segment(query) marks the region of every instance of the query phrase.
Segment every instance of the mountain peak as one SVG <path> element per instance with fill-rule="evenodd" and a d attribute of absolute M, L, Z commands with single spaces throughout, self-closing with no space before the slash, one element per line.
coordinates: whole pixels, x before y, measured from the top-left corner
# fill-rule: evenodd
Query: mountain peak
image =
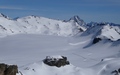
<path fill-rule="evenodd" d="M 77 15 L 76 15 L 72 17 L 68 20 L 74 20 L 75 22 L 79 20 L 81 20 L 79 16 Z"/>
<path fill-rule="evenodd" d="M 69 19 L 69 21 L 72 21 L 76 23 L 81 26 L 84 26 L 85 28 L 86 24 L 84 21 L 85 20 L 79 19 L 81 18 L 77 15 L 74 16 Z"/>

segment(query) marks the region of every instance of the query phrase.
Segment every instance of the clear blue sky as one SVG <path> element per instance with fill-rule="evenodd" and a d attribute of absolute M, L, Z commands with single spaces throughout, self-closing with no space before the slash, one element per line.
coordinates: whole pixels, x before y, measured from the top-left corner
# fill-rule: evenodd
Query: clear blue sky
<path fill-rule="evenodd" d="M 120 0 L 0 0 L 0 13 L 2 13 L 9 16 L 10 17 L 14 18 L 15 17 L 21 17 L 30 15 L 34 15 L 46 17 L 56 19 L 60 19 L 65 20 L 63 19 L 68 19 L 73 16 L 76 15 L 77 15 L 86 22 L 90 22 L 92 21 L 99 22 L 103 21 L 110 22 L 119 23 L 120 25 Z"/>

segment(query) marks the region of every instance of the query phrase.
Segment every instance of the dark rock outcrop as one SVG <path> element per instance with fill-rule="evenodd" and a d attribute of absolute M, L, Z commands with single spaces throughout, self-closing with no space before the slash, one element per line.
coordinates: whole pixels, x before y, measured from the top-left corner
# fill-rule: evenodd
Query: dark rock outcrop
<path fill-rule="evenodd" d="M 43 60 L 44 63 L 50 66 L 54 66 L 59 67 L 63 66 L 68 65 L 70 64 L 68 60 L 67 62 L 67 57 L 61 56 L 61 58 L 55 58 L 48 56 L 47 55 L 46 59 Z"/>
<path fill-rule="evenodd" d="M 0 75 L 16 75 L 17 72 L 18 74 L 18 69 L 17 65 L 9 65 L 2 63 L 0 65 Z"/>
<path fill-rule="evenodd" d="M 93 40 L 93 44 L 95 44 L 102 40 L 101 38 L 94 38 Z"/>
<path fill-rule="evenodd" d="M 115 70 L 111 72 L 112 73 L 110 74 L 119 75 L 120 71 L 120 67 L 118 70 Z"/>
<path fill-rule="evenodd" d="M 7 68 L 7 65 L 3 63 L 1 63 L 0 66 L 0 75 L 5 75 L 5 73 L 4 73 Z"/>

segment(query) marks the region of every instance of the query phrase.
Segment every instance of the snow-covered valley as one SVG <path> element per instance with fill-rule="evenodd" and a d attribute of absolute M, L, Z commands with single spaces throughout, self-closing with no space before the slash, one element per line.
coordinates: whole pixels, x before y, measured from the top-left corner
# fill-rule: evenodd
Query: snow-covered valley
<path fill-rule="evenodd" d="M 1 35 L 0 42 L 0 63 L 13 64 L 14 64 L 18 65 L 19 73 L 16 75 L 21 75 L 21 73 L 24 75 L 114 75 L 116 74 L 112 71 L 117 70 L 120 68 L 120 63 L 119 65 L 120 59 L 120 26 L 107 23 L 102 24 L 100 23 L 96 24 L 92 23 L 94 25 L 86 26 L 89 24 L 87 24 L 77 16 L 76 16 L 72 18 L 68 21 L 54 20 L 42 17 L 30 16 L 25 17 L 23 18 L 19 18 L 15 20 L 12 20 L 7 17 L 6 17 L 1 14 L 0 19 L 0 37 Z M 43 63 L 43 59 L 47 56 L 59 56 L 57 55 L 66 56 L 69 61 L 70 61 L 70 65 L 63 66 L 58 68 L 59 67 L 52 66 L 52 67 L 47 65 Z"/>

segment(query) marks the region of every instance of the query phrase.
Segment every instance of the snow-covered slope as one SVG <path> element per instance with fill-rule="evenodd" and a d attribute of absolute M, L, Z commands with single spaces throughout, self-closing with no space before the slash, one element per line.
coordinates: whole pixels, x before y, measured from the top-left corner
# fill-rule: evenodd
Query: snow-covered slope
<path fill-rule="evenodd" d="M 32 15 L 33 16 L 28 16 L 21 18 L 15 19 L 17 20 L 12 20 L 10 19 L 6 16 L 2 14 L 0 14 L 0 36 L 6 35 L 19 34 L 23 33 L 24 35 L 25 33 L 32 34 L 44 34 L 51 35 L 66 36 L 71 36 L 75 35 L 80 32 L 85 31 L 85 28 L 81 25 L 83 25 L 84 21 L 79 19 L 76 21 L 73 20 L 73 21 L 64 22 L 60 20 L 49 19 L 47 18 L 34 16 Z"/>
<path fill-rule="evenodd" d="M 120 39 L 120 26 L 110 26 L 109 24 L 105 26 L 101 29 L 101 33 L 96 37 L 103 39 L 109 39 L 113 41 L 116 41 Z"/>
<path fill-rule="evenodd" d="M 73 65 L 72 64 L 61 67 L 60 68 L 56 67 L 52 67 L 45 64 L 41 62 L 34 63 L 25 67 L 23 67 L 19 73 L 16 75 L 22 75 L 20 74 L 25 75 L 44 75 L 42 74 L 47 75 L 51 74 L 54 75 L 119 75 L 120 73 L 120 59 L 118 58 L 109 58 L 105 59 L 104 61 L 102 61 L 95 65 L 91 67 L 87 68 L 83 68 L 77 67 Z"/>
<path fill-rule="evenodd" d="M 80 69 L 79 68 L 72 65 L 73 64 L 65 66 L 60 68 L 56 67 L 51 67 L 43 63 L 38 62 L 40 63 L 35 63 L 23 68 L 22 70 L 21 68 L 21 73 L 16 74 L 18 75 L 22 75 L 20 74 L 25 75 L 81 75 L 81 72 L 79 71 Z"/>
<path fill-rule="evenodd" d="M 88 26 L 91 26 L 82 34 L 85 35 L 92 35 L 93 37 L 94 38 L 107 39 L 107 40 L 116 41 L 120 39 L 120 25 L 115 25 L 108 23 L 90 23 L 92 24 Z"/>
<path fill-rule="evenodd" d="M 106 42 L 102 41 L 96 44 L 92 44 L 92 45 L 88 47 L 84 47 L 87 46 L 89 44 L 92 39 L 91 40 L 91 36 L 73 37 L 64 37 L 48 35 L 44 35 L 28 34 L 16 35 L 5 37 L 0 39 L 0 61 L 1 63 L 12 64 L 17 64 L 19 68 L 19 72 L 20 71 L 18 75 L 21 75 L 20 72 L 24 75 L 43 75 L 41 74 L 48 75 L 50 74 L 55 75 L 89 75 L 103 75 L 104 72 L 106 75 L 112 71 L 118 69 L 118 67 L 114 68 L 114 65 L 113 63 L 111 68 L 104 69 L 104 65 L 109 65 L 109 61 L 104 63 L 104 62 L 108 57 L 111 58 L 116 58 L 114 59 L 119 60 L 120 59 L 116 59 L 120 57 L 119 51 L 120 47 L 120 41 L 114 42 L 116 43 L 110 42 Z M 67 57 L 71 64 L 69 65 L 58 68 L 54 66 L 52 67 L 49 66 L 44 64 L 42 61 L 47 56 L 55 56 L 58 55 L 62 55 Z M 102 60 L 102 62 L 103 63 L 97 64 Z M 111 63 L 115 61 L 114 60 L 112 61 L 111 59 Z M 110 71 L 107 71 L 107 69 L 110 69 Z M 120 61 L 116 62 L 118 63 Z M 105 70 L 106 72 L 103 71 Z M 105 59 L 103 60 L 101 59 Z M 119 67 L 119 64 L 118 65 Z"/>
<path fill-rule="evenodd" d="M 120 65 L 119 61 L 120 63 L 120 58 L 107 58 L 105 59 L 104 59 L 99 63 L 93 66 L 92 69 L 96 72 L 93 72 L 97 74 L 95 75 L 119 75 L 120 73 L 120 71 L 118 72 L 118 69 L 120 69 Z M 116 70 L 117 72 L 115 72 Z"/>

